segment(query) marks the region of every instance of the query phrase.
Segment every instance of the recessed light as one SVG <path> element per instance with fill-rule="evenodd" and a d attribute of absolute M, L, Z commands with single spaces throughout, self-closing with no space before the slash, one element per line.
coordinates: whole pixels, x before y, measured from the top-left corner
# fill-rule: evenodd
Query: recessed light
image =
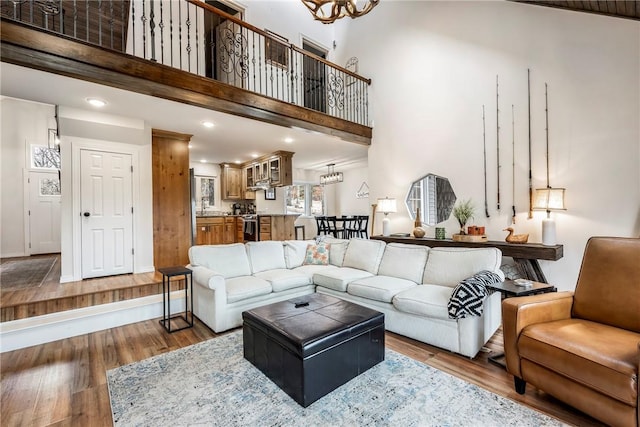
<path fill-rule="evenodd" d="M 284 142 L 289 144 L 293 142 L 294 141 L 293 138 L 288 137 L 284 139 Z"/>
<path fill-rule="evenodd" d="M 255 158 L 259 157 L 259 155 L 255 153 L 254 153 L 250 155 L 252 156 L 251 157 L 255 159 Z"/>
<path fill-rule="evenodd" d="M 91 105 L 98 108 L 104 107 L 107 104 L 106 101 L 96 98 L 86 98 L 86 102 L 87 102 Z"/>
<path fill-rule="evenodd" d="M 191 149 L 193 147 L 192 144 L 188 144 L 188 148 Z"/>
<path fill-rule="evenodd" d="M 205 159 L 201 159 L 200 162 L 203 163 L 207 163 L 207 160 Z"/>
<path fill-rule="evenodd" d="M 242 162 L 239 160 L 235 160 L 234 164 L 235 162 L 235 164 L 239 164 Z"/>
<path fill-rule="evenodd" d="M 210 128 L 212 128 L 216 125 L 213 122 L 205 120 L 200 123 L 205 127 Z"/>

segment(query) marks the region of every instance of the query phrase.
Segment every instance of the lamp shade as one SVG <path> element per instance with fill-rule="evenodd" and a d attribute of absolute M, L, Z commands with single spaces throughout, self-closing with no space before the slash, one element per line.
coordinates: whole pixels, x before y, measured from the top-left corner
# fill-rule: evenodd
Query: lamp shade
<path fill-rule="evenodd" d="M 564 202 L 565 188 L 555 188 L 547 187 L 549 188 L 536 189 L 533 206 L 533 209 L 540 210 L 566 210 Z"/>
<path fill-rule="evenodd" d="M 387 197 L 383 199 L 378 199 L 377 204 L 377 211 L 385 214 L 397 212 L 397 208 L 396 199 L 390 199 Z"/>

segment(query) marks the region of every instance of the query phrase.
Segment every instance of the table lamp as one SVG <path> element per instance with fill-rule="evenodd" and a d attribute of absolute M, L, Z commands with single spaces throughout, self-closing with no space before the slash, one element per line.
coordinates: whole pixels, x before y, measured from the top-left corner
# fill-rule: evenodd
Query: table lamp
<path fill-rule="evenodd" d="M 556 244 L 556 229 L 555 222 L 550 215 L 552 210 L 565 210 L 564 200 L 565 188 L 558 188 L 546 187 L 548 188 L 536 189 L 536 191 L 533 205 L 533 209 L 538 210 L 546 210 L 547 216 L 542 222 L 542 243 L 546 246 L 552 246 Z"/>
<path fill-rule="evenodd" d="M 383 199 L 378 199 L 377 207 L 377 211 L 384 213 L 385 216 L 382 222 L 383 229 L 382 236 L 390 236 L 390 221 L 387 214 L 397 212 L 396 199 L 389 199 L 387 196 Z"/>

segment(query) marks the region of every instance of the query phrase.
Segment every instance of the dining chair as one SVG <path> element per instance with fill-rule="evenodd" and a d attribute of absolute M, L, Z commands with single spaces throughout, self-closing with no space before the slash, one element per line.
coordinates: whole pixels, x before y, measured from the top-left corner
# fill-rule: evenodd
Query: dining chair
<path fill-rule="evenodd" d="M 330 233 L 328 222 L 326 217 L 324 216 L 317 216 L 315 217 L 316 221 L 317 229 L 317 234 L 318 236 L 322 235 L 326 235 Z"/>
<path fill-rule="evenodd" d="M 357 237 L 358 233 L 359 221 L 357 216 L 353 216 L 351 217 L 343 217 L 343 238 L 348 239 L 352 237 Z"/>
<path fill-rule="evenodd" d="M 337 216 L 327 216 L 326 219 L 327 224 L 328 228 L 328 232 L 334 236 L 336 238 L 344 238 L 344 228 L 342 227 L 338 227 L 337 224 Z"/>
<path fill-rule="evenodd" d="M 368 230 L 369 216 L 367 215 L 362 215 L 358 216 L 358 229 L 357 233 L 358 237 L 367 238 L 369 238 Z"/>

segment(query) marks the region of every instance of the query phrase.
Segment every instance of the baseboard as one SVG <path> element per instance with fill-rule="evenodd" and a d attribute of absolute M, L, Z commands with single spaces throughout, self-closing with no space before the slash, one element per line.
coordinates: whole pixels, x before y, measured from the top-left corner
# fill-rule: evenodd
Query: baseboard
<path fill-rule="evenodd" d="M 151 296 L 54 313 L 7 322 L 0 323 L 0 353 L 6 352 L 71 337 L 156 318 L 161 318 L 163 314 L 162 294 Z M 171 314 L 184 311 L 184 290 L 171 292 Z"/>
<path fill-rule="evenodd" d="M 76 281 L 75 277 L 72 275 L 64 275 L 66 276 L 61 276 L 60 279 L 59 283 L 66 283 Z"/>
<path fill-rule="evenodd" d="M 134 270 L 134 274 L 145 273 L 151 273 L 155 272 L 155 268 L 152 264 L 151 266 L 144 266 L 135 271 Z"/>
<path fill-rule="evenodd" d="M 6 253 L 0 254 L 0 258 L 7 258 L 22 257 L 29 256 L 30 254 L 23 252 L 17 253 L 19 252 L 15 252 L 13 253 Z"/>

